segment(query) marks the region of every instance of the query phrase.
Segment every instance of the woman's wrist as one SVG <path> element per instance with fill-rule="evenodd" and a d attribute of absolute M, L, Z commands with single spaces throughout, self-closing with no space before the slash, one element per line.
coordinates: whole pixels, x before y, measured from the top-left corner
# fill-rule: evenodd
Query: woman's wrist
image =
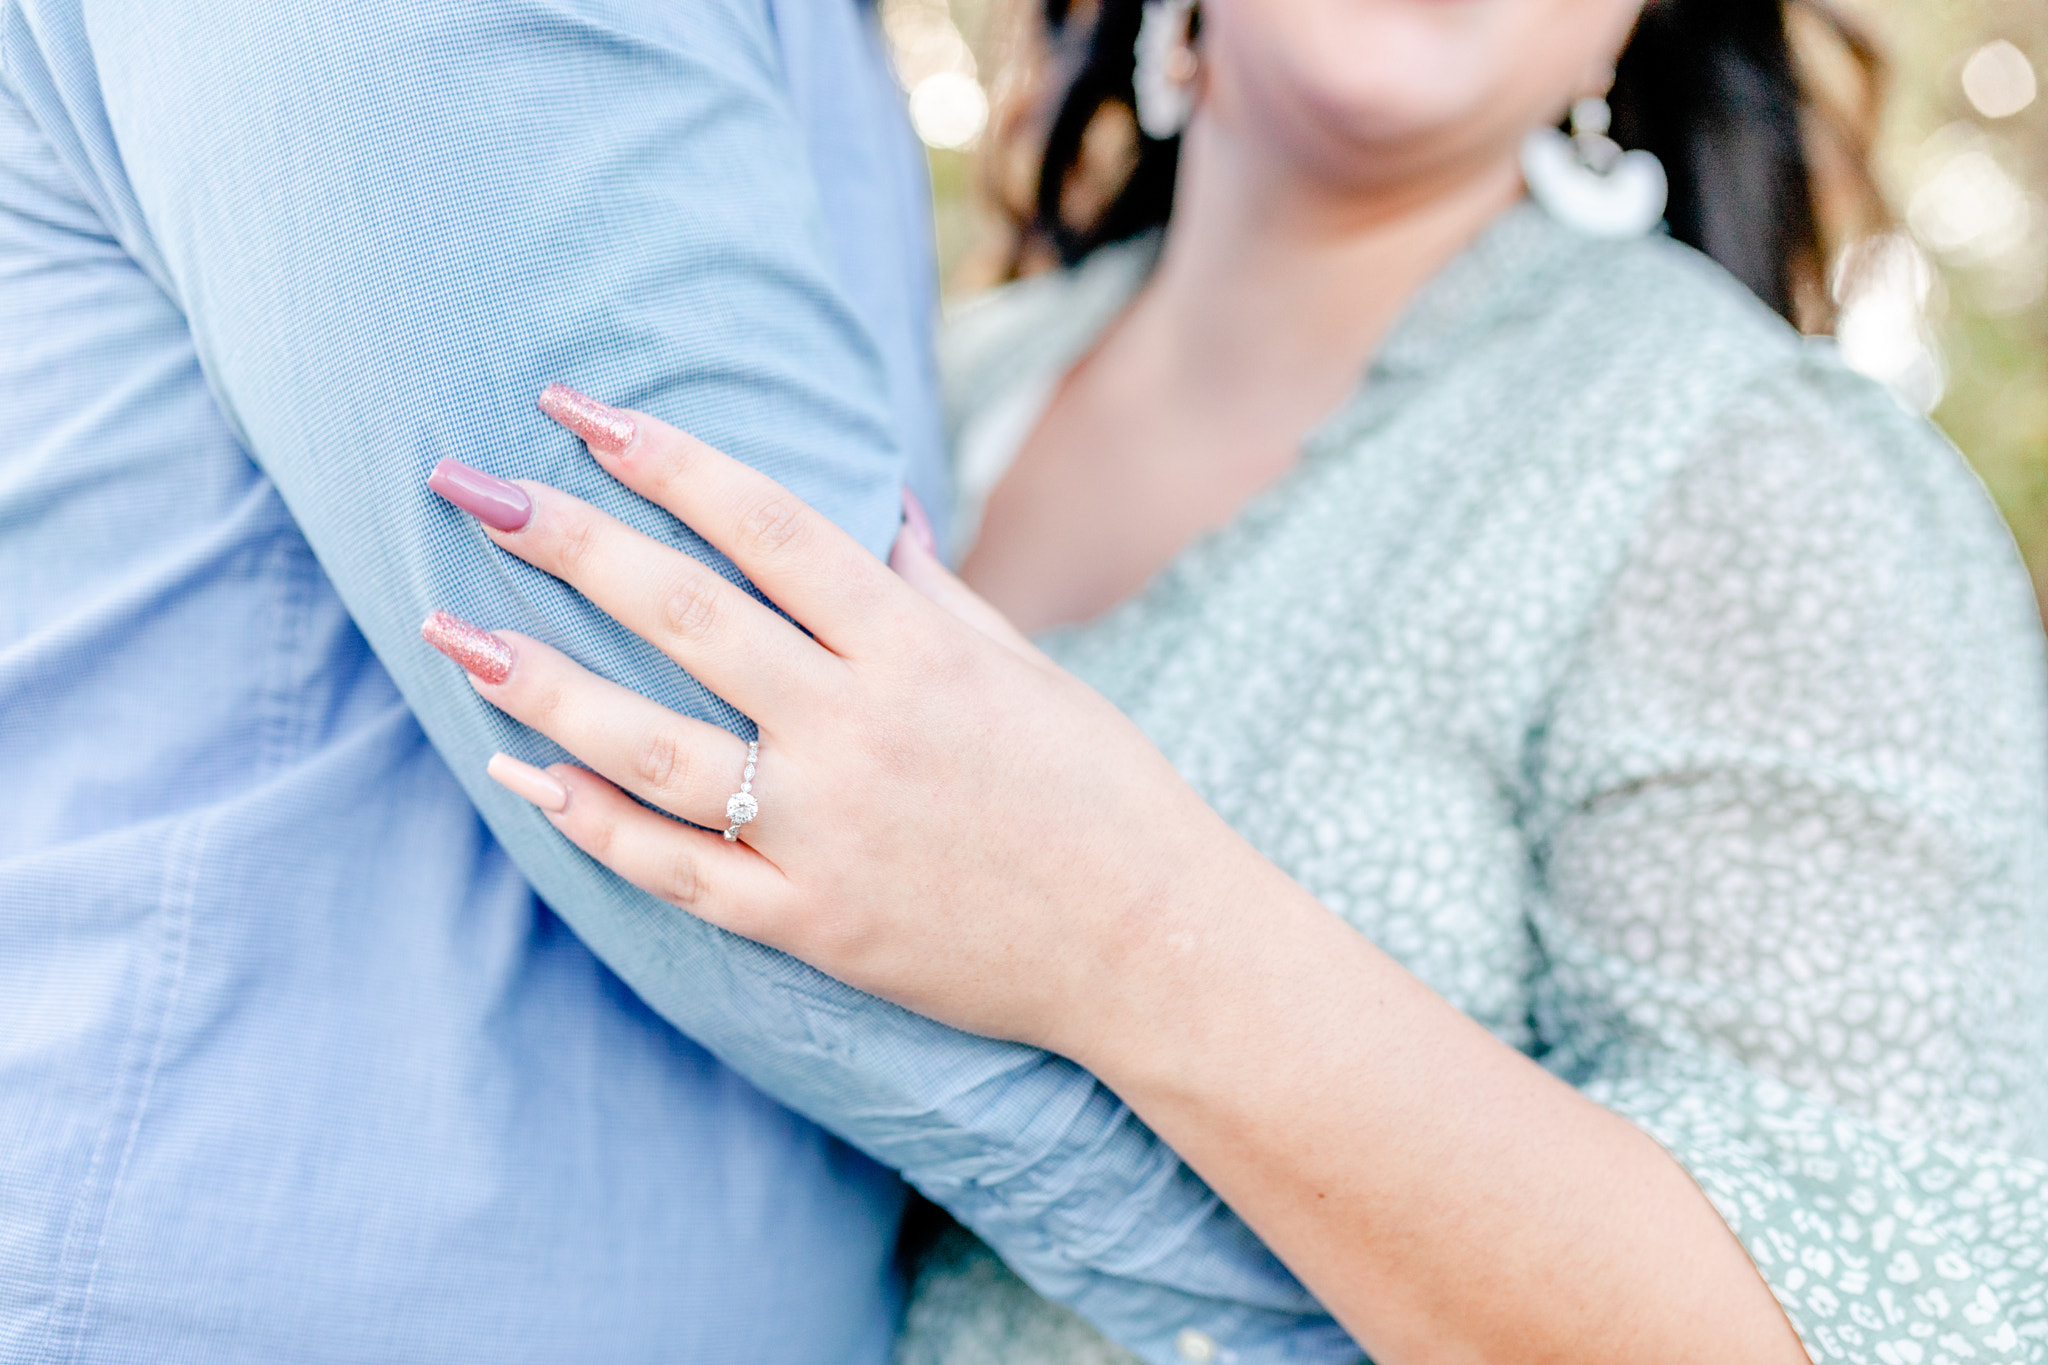
<path fill-rule="evenodd" d="M 1156 1096 L 1160 1102 L 1201 1104 L 1221 1097 L 1208 1093 L 1227 1072 L 1231 1038 L 1242 1038 L 1246 1016 L 1267 1010 L 1315 949 L 1370 947 L 1202 805 L 1205 827 L 1190 828 L 1184 845 L 1161 856 L 1162 873 L 1130 904 L 1107 907 L 1091 951 L 1095 960 L 1082 994 L 1046 1038 L 1034 1040 L 1084 1065 L 1127 1099 Z M 1321 942 L 1332 933 L 1350 943 Z"/>

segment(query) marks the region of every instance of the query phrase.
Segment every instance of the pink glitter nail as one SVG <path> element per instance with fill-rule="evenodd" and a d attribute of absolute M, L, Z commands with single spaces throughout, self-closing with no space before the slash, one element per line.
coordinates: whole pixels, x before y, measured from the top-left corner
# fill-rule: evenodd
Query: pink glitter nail
<path fill-rule="evenodd" d="M 503 684 L 512 672 L 514 657 L 511 647 L 492 634 L 444 610 L 437 609 L 427 617 L 421 628 L 421 638 L 476 677 L 490 684 Z"/>
<path fill-rule="evenodd" d="M 576 433 L 597 453 L 615 456 L 624 452 L 633 442 L 637 429 L 631 417 L 619 410 L 604 404 L 560 383 L 550 383 L 539 397 L 538 406 L 551 418 Z"/>

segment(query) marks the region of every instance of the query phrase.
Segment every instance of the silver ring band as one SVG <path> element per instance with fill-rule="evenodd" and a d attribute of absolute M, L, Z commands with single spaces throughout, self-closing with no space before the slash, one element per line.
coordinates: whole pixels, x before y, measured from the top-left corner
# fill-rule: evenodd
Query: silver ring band
<path fill-rule="evenodd" d="M 729 842 L 737 841 L 741 827 L 753 821 L 758 816 L 758 802 L 750 790 L 755 772 L 759 746 L 758 739 L 749 743 L 748 754 L 741 785 L 738 791 L 729 798 L 726 807 L 726 815 L 731 824 L 724 832 L 724 838 Z"/>

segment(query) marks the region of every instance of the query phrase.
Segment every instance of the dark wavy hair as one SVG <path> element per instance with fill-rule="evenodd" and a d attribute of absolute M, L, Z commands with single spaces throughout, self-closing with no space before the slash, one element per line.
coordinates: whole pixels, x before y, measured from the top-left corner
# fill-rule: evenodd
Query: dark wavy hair
<path fill-rule="evenodd" d="M 1867 166 L 1883 84 L 1883 65 L 1870 41 L 1816 0 L 1650 0 L 1619 62 L 1610 95 L 1616 141 L 1657 154 L 1670 178 L 1668 225 L 1673 236 L 1711 256 L 1778 312 L 1811 328 L 1825 326 L 1831 314 L 1823 278 L 1832 248 L 1882 222 L 1882 207 Z M 1143 0 L 1030 0 L 1037 10 L 1032 56 L 999 115 L 994 137 L 995 196 L 1018 230 L 1008 274 L 1048 257 L 1072 265 L 1095 249 L 1165 223 L 1171 207 L 1180 142 L 1139 137 L 1132 114 L 1134 49 Z M 1804 44 L 1831 48 L 1837 89 L 1823 92 L 1795 56 L 1795 26 Z"/>

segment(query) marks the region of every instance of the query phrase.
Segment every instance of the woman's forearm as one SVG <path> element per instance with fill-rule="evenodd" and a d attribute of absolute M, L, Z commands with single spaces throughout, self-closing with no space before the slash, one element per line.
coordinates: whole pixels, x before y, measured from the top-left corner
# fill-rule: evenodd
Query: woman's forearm
<path fill-rule="evenodd" d="M 1688 1361 L 1803 1362 L 1807 1356 L 1747 1254 L 1686 1171 L 1642 1130 L 1576 1092 L 1452 1007 L 1246 847 L 1231 841 L 1199 879 L 1199 898 L 1134 927 L 1118 946 L 1120 990 L 1071 1049 L 1179 1151 L 1311 1287 L 1378 1362 Z"/>
<path fill-rule="evenodd" d="M 574 586 L 758 721 L 759 753 L 722 729 L 664 711 L 527 637 L 467 632 L 482 653 L 453 649 L 483 695 L 592 765 L 507 770 L 572 841 L 673 904 L 957 1026 L 1052 1047 L 1091 1067 L 1192 1162 L 1381 1361 L 1797 1361 L 1801 1350 L 1748 1258 L 1682 1169 L 1646 1136 L 1502 1045 L 1314 902 L 1232 831 L 1122 714 L 1020 641 L 972 629 L 759 474 L 642 414 L 612 413 L 635 434 L 622 446 L 607 428 L 591 453 L 700 532 L 808 629 L 799 630 L 721 577 L 553 488 L 521 483 L 526 519 L 491 538 Z M 742 835 L 730 792 L 737 772 L 761 794 Z M 1075 772 L 1095 774 L 1075 819 Z M 723 839 L 667 817 L 712 825 L 734 824 Z"/>

